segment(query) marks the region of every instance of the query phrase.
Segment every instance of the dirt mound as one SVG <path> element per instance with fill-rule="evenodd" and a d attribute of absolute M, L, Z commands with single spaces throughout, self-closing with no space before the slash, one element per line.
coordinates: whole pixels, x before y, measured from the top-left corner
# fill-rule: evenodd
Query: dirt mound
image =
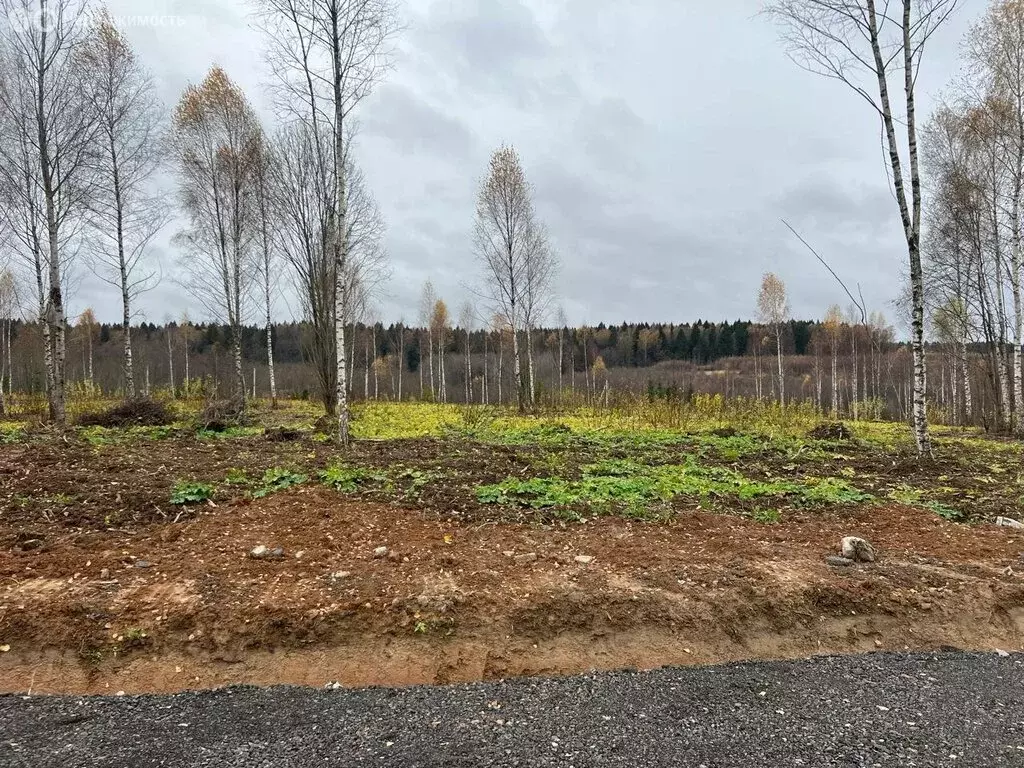
<path fill-rule="evenodd" d="M 807 433 L 809 438 L 820 440 L 849 440 L 853 438 L 853 431 L 842 422 L 836 422 L 834 423 L 822 423 Z"/>
<path fill-rule="evenodd" d="M 639 667 L 910 647 L 1019 648 L 1024 640 L 1024 582 L 1015 569 L 1021 541 L 1019 532 L 955 525 L 927 512 L 896 506 L 846 511 L 842 516 L 795 512 L 776 526 L 698 510 L 660 526 L 609 517 L 568 528 L 516 524 L 468 525 L 350 499 L 311 485 L 259 499 L 212 507 L 176 523 L 82 534 L 51 526 L 12 530 L 3 540 L 46 535 L 46 545 L 26 551 L 0 551 L 0 637 L 10 648 L 0 665 L 0 691 L 165 691 L 230 683 L 405 684 L 583 672 L 591 668 Z M 888 556 L 879 562 L 829 570 L 822 556 L 851 529 L 875 542 Z M 283 557 L 257 559 L 248 554 L 258 546 L 283 549 Z M 375 556 L 381 546 L 395 556 Z"/>
<path fill-rule="evenodd" d="M 121 428 L 135 426 L 166 426 L 172 424 L 175 419 L 175 414 L 166 403 L 148 398 L 139 398 L 128 400 L 104 411 L 83 414 L 76 422 L 81 426 L 95 426 L 111 428 Z"/>
<path fill-rule="evenodd" d="M 228 399 L 208 402 L 203 408 L 197 417 L 196 422 L 198 428 L 204 430 L 212 432 L 222 432 L 232 427 L 246 426 L 249 422 L 244 403 L 239 399 Z"/>
<path fill-rule="evenodd" d="M 293 442 L 301 439 L 303 434 L 300 430 L 281 426 L 283 427 L 268 428 L 265 432 L 265 437 L 268 441 L 275 442 Z"/>

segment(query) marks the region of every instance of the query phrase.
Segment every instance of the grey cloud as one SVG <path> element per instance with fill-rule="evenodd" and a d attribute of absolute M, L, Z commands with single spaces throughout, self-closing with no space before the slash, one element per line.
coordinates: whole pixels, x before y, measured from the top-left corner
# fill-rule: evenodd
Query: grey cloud
<path fill-rule="evenodd" d="M 356 115 L 364 129 L 355 151 L 386 220 L 393 275 L 380 302 L 384 318 L 413 320 L 422 282 L 429 278 L 452 307 L 458 307 L 479 275 L 470 250 L 474 197 L 491 150 L 503 142 L 515 144 L 536 190 L 536 203 L 562 259 L 559 300 L 573 321 L 732 319 L 752 316 L 760 274 L 771 269 L 787 282 L 796 316 L 819 316 L 844 295 L 778 220 L 785 215 L 852 283 L 860 280 L 870 306 L 883 309 L 899 289 L 906 256 L 879 146 L 877 117 L 843 86 L 803 72 L 787 60 L 773 25 L 757 15 L 762 0 L 715 2 L 652 0 L 631 4 L 607 0 L 403 0 L 408 28 L 400 38 L 397 67 Z M 215 60 L 243 85 L 256 105 L 265 105 L 262 41 L 249 22 L 251 5 L 245 0 L 110 0 L 114 13 L 202 13 L 206 26 L 192 30 L 128 30 L 169 105 L 187 80 L 197 80 Z M 922 116 L 955 70 L 960 37 L 987 0 L 963 0 L 955 21 L 932 41 L 920 83 Z M 145 301 L 151 320 L 178 313 L 193 302 L 169 279 Z M 85 280 L 78 300 L 107 301 L 103 317 L 116 318 L 116 297 Z"/>
<path fill-rule="evenodd" d="M 471 152 L 475 139 L 462 121 L 448 115 L 420 99 L 408 88 L 395 84 L 386 84 L 380 88 L 367 110 L 367 117 L 361 122 L 366 133 L 389 139 L 401 153 L 433 153 L 442 157 L 466 157 Z"/>

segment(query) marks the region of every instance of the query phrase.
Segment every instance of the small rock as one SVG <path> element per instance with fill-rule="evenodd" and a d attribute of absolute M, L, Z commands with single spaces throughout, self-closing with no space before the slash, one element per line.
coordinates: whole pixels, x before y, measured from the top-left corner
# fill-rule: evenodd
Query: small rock
<path fill-rule="evenodd" d="M 348 571 L 338 571 L 332 573 L 330 577 L 332 581 L 339 581 L 349 577 L 352 574 Z"/>
<path fill-rule="evenodd" d="M 996 649 L 996 652 L 998 656 L 1003 657 L 1009 657 L 1010 653 L 1004 650 L 1000 649 Z"/>
<path fill-rule="evenodd" d="M 335 681 L 331 681 L 326 683 L 324 687 L 330 690 L 338 690 L 342 688 L 342 686 L 339 682 Z"/>
<path fill-rule="evenodd" d="M 837 567 L 849 567 L 855 565 L 855 560 L 845 557 L 836 556 L 832 555 L 825 558 L 826 565 Z"/>
<path fill-rule="evenodd" d="M 301 550 L 295 553 L 295 557 L 296 559 L 300 559 L 305 555 L 305 551 Z"/>
<path fill-rule="evenodd" d="M 249 558 L 265 560 L 270 559 L 279 559 L 284 557 L 284 549 L 280 547 L 271 549 L 264 545 L 259 545 L 251 550 L 249 553 Z"/>
<path fill-rule="evenodd" d="M 512 558 L 515 553 L 511 550 L 507 550 L 502 553 L 505 557 Z"/>
<path fill-rule="evenodd" d="M 850 536 L 842 539 L 840 545 L 841 555 L 856 562 L 875 562 L 875 553 L 871 544 L 866 539 Z"/>
<path fill-rule="evenodd" d="M 100 574 L 100 579 L 105 580 L 109 580 L 110 576 L 110 572 L 109 568 L 102 568 Z"/>
<path fill-rule="evenodd" d="M 139 560 L 135 562 L 134 567 L 138 568 L 143 569 L 151 568 L 153 564 L 151 562 L 143 560 Z"/>
<path fill-rule="evenodd" d="M 6 653 L 10 651 L 11 647 L 10 645 L 6 644 L 2 645 L 0 645 L 0 653 Z"/>
<path fill-rule="evenodd" d="M 385 546 L 380 546 L 375 549 L 373 554 L 373 558 L 378 559 L 387 557 L 389 553 L 389 549 Z"/>
<path fill-rule="evenodd" d="M 594 556 L 584 555 L 577 555 L 574 559 L 576 563 L 584 564 L 588 564 L 594 561 Z"/>
<path fill-rule="evenodd" d="M 513 558 L 516 564 L 523 565 L 534 562 L 538 559 L 537 553 L 532 552 L 528 553 L 517 555 Z"/>
<path fill-rule="evenodd" d="M 1014 528 L 1015 529 L 1024 529 L 1024 524 L 1015 519 L 1004 517 L 997 517 L 995 523 L 997 526 Z"/>

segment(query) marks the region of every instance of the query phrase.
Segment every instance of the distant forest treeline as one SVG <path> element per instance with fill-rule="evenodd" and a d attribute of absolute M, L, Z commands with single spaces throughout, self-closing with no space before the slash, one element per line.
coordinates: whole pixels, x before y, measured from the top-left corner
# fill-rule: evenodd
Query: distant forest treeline
<path fill-rule="evenodd" d="M 766 351 L 774 351 L 774 341 L 766 342 L 767 329 L 750 321 L 714 322 L 700 321 L 683 324 L 626 323 L 579 328 L 538 328 L 532 333 L 534 354 L 550 354 L 562 342 L 563 367 L 584 371 L 600 357 L 605 367 L 644 367 L 667 361 L 683 361 L 699 365 L 754 353 L 757 339 L 761 339 Z M 230 327 L 214 323 L 183 326 L 174 322 L 164 325 L 143 323 L 133 328 L 132 338 L 141 370 L 150 367 L 151 386 L 167 387 L 172 363 L 179 383 L 184 381 L 187 357 L 190 378 L 216 374 L 221 357 L 228 354 L 232 340 Z M 77 326 L 69 330 L 68 362 L 72 381 L 89 379 L 91 351 L 93 381 L 103 390 L 118 390 L 123 340 L 120 325 L 99 323 L 90 327 Z M 380 359 L 396 361 L 401 355 L 405 374 L 418 374 L 421 360 L 427 357 L 427 329 L 380 323 L 372 325 L 357 324 L 349 337 L 354 358 L 349 364 L 358 371 Z M 34 391 L 43 387 L 43 363 L 38 348 L 38 325 L 14 320 L 11 325 L 10 391 Z M 273 327 L 275 364 L 285 366 L 303 366 L 310 328 L 305 322 L 278 323 Z M 812 340 L 822 325 L 819 321 L 788 321 L 785 333 L 787 354 L 808 355 Z M 249 367 L 266 365 L 266 331 L 264 327 L 242 326 L 242 350 Z M 468 333 L 468 348 L 472 355 L 500 355 L 499 332 L 477 330 Z M 457 328 L 444 331 L 443 349 L 446 354 L 463 356 L 467 348 L 467 331 Z M 312 371 L 309 379 L 300 389 L 313 388 Z"/>

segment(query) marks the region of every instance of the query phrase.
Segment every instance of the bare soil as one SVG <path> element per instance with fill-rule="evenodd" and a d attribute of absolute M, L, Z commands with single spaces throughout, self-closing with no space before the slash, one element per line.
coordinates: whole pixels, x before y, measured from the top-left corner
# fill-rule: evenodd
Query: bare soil
<path fill-rule="evenodd" d="M 260 499 L 218 499 L 185 512 L 167 503 L 169 483 L 180 476 L 222 476 L 232 466 L 259 470 L 291 456 L 313 466 L 329 461 L 329 448 L 306 441 L 278 443 L 269 459 L 257 441 L 162 440 L 100 450 L 77 443 L 4 445 L 0 470 L 7 505 L 0 519 L 0 691 L 87 693 L 164 692 L 237 683 L 398 685 L 746 659 L 885 649 L 1024 648 L 1024 535 L 1012 529 L 949 523 L 928 512 L 898 505 L 790 511 L 776 526 L 703 510 L 694 502 L 679 504 L 670 522 L 638 522 L 616 517 L 593 518 L 584 524 L 486 518 L 474 507 L 445 509 L 445 501 L 472 498 L 464 492 L 384 501 L 342 495 L 311 483 Z M 520 452 L 468 444 L 448 463 L 497 480 L 527 466 Z M 405 440 L 401 450 L 369 442 L 356 448 L 366 463 L 446 463 L 438 444 Z M 846 534 L 867 537 L 881 554 L 876 564 L 834 569 L 823 562 Z M 248 552 L 258 545 L 284 548 L 281 559 L 253 559 Z"/>

